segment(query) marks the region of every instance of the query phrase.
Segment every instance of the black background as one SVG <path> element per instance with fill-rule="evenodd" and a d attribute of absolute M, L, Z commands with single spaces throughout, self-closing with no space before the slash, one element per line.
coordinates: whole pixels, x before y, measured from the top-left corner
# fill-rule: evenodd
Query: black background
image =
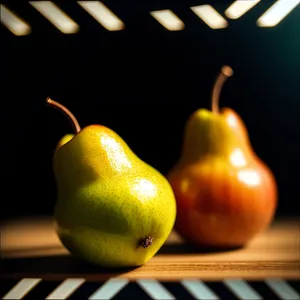
<path fill-rule="evenodd" d="M 299 201 L 300 105 L 299 73 L 300 69 L 300 11 L 299 6 L 277 26 L 272 28 L 261 28 L 256 25 L 256 19 L 275 1 L 263 1 L 238 20 L 229 20 L 229 27 L 221 30 L 214 30 L 208 27 L 190 10 L 190 6 L 205 3 L 200 1 L 150 1 L 142 4 L 138 1 L 105 2 L 125 24 L 125 31 L 111 32 L 104 29 L 75 2 L 62 2 L 59 6 L 80 25 L 80 32 L 73 35 L 62 34 L 27 3 L 7 5 L 31 24 L 32 34 L 18 38 L 1 25 L 2 48 L 1 117 L 2 136 L 1 143 L 1 217 L 6 218 L 30 215 L 51 214 L 55 203 L 55 183 L 52 171 L 52 157 L 57 141 L 72 129 L 67 119 L 57 111 L 44 105 L 47 95 L 68 107 L 75 115 L 82 127 L 94 123 L 102 124 L 116 131 L 129 145 L 138 156 L 165 174 L 179 158 L 184 125 L 191 112 L 201 107 L 209 108 L 212 86 L 222 65 L 229 64 L 235 73 L 224 86 L 221 98 L 221 106 L 228 106 L 236 110 L 246 123 L 252 144 L 257 154 L 267 163 L 274 173 L 279 186 L 279 204 L 277 215 L 297 215 L 297 205 Z M 172 9 L 186 25 L 184 31 L 170 32 L 152 18 L 148 12 L 159 9 Z M 228 6 L 218 1 L 209 1 L 222 14 Z"/>

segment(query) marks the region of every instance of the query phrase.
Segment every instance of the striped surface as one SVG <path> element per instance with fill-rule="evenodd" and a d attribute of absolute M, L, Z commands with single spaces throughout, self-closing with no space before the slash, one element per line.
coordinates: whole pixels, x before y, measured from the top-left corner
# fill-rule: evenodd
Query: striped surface
<path fill-rule="evenodd" d="M 58 3 L 50 1 L 29 1 L 27 5 L 35 9 L 29 13 L 25 13 L 23 8 L 16 5 L 11 6 L 9 2 L 6 5 L 0 4 L 1 18 L 1 22 L 9 31 L 18 36 L 28 35 L 37 29 L 31 27 L 33 23 L 38 24 L 35 18 L 41 16 L 53 25 L 58 30 L 65 34 L 74 34 L 80 32 L 80 26 L 86 27 L 87 22 L 84 24 L 78 24 L 73 20 L 74 16 L 69 15 L 73 8 L 77 12 L 77 16 L 83 14 L 88 14 L 91 21 L 98 22 L 100 26 L 110 31 L 117 31 L 125 29 L 126 26 L 116 13 L 100 1 L 64 1 L 67 3 Z M 229 26 L 228 19 L 232 18 L 236 20 L 246 13 L 253 14 L 252 24 L 255 25 L 255 20 L 260 13 L 260 16 L 257 22 L 260 27 L 271 27 L 276 25 L 299 6 L 300 0 L 278 0 L 263 6 L 259 5 L 249 5 L 241 11 L 241 7 L 229 5 L 222 10 L 215 8 L 209 4 L 189 7 L 189 4 L 181 8 L 187 12 L 190 10 L 199 18 L 199 25 L 208 27 L 212 29 L 223 29 Z M 150 7 L 149 15 L 153 17 L 160 25 L 168 30 L 173 31 L 181 30 L 185 28 L 185 22 L 170 9 L 166 9 L 153 11 Z M 131 10 L 141 9 L 140 10 L 142 16 L 144 12 L 144 8 L 134 3 Z M 122 5 L 116 9 L 122 11 Z M 137 18 L 133 15 L 132 20 Z M 78 10 L 79 6 L 83 9 Z M 260 1 L 256 1 L 256 4 Z M 270 6 L 274 2 L 275 4 Z"/>
<path fill-rule="evenodd" d="M 152 279 L 143 279 L 132 281 L 122 278 L 112 278 L 104 282 L 88 281 L 83 278 L 68 278 L 62 281 L 57 281 L 43 280 L 39 278 L 7 279 L 2 278 L 0 282 L 0 292 L 1 299 L 107 299 L 161 299 L 165 300 L 178 299 L 203 299 L 207 300 L 228 299 L 240 299 L 244 300 L 269 299 L 300 300 L 300 281 L 289 281 L 277 278 L 260 281 L 249 281 L 241 279 L 228 279 L 224 281 L 204 281 L 197 279 L 184 279 L 180 281 L 159 281 Z"/>

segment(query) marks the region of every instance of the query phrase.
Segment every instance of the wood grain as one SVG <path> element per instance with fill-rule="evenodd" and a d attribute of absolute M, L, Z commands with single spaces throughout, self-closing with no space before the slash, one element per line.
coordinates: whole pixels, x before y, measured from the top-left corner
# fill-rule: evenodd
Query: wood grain
<path fill-rule="evenodd" d="M 245 248 L 215 253 L 202 251 L 186 244 L 174 231 L 156 256 L 143 266 L 135 269 L 128 270 L 103 270 L 72 257 L 61 244 L 55 232 L 54 221 L 50 218 L 11 221 L 1 225 L 1 277 L 22 276 L 37 276 L 46 279 L 62 279 L 68 277 L 84 277 L 90 280 L 100 280 L 112 277 L 124 277 L 133 280 L 139 278 L 155 278 L 161 280 L 175 280 L 183 278 L 200 278 L 208 280 L 215 280 L 240 277 L 246 279 L 257 279 L 271 277 L 279 277 L 287 279 L 300 279 L 300 229 L 298 220 L 276 220 L 268 230 L 255 238 Z"/>

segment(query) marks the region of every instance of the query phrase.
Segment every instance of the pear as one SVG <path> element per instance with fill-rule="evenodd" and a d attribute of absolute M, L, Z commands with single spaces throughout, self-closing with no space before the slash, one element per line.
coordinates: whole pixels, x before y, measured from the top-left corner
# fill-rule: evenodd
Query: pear
<path fill-rule="evenodd" d="M 199 109 L 192 114 L 186 124 L 182 152 L 179 160 L 172 168 L 167 176 L 175 194 L 177 205 L 177 216 L 175 226 L 178 233 L 188 241 L 197 245 L 212 248 L 232 248 L 244 246 L 253 238 L 268 227 L 272 221 L 277 207 L 277 187 L 275 178 L 269 167 L 258 157 L 251 144 L 246 127 L 240 116 L 230 108 L 222 109 L 219 113 L 219 96 L 223 82 L 234 73 L 229 66 L 224 66 L 216 81 L 213 91 L 212 100 L 212 111 L 205 109 Z"/>
<path fill-rule="evenodd" d="M 58 235 L 63 245 L 73 254 L 93 264 L 105 267 L 131 267 L 143 265 L 154 256 L 164 243 L 172 230 L 176 216 L 176 202 L 171 186 L 165 177 L 155 169 L 143 161 L 134 153 L 120 136 L 112 130 L 102 125 L 91 125 L 81 129 L 74 115 L 66 108 L 60 104 L 48 98 L 47 103 L 65 113 L 71 120 L 76 133 L 65 135 L 59 142 L 56 148 L 53 160 L 53 166 L 57 187 L 57 200 L 54 211 Z"/>

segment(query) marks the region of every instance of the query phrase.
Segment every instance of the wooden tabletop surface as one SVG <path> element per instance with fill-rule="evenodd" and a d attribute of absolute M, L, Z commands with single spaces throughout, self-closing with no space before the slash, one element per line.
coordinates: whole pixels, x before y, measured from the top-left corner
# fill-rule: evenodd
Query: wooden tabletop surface
<path fill-rule="evenodd" d="M 36 276 L 47 279 L 59 279 L 82 276 L 93 281 L 105 279 L 112 277 L 121 277 L 133 280 L 140 278 L 155 278 L 159 280 L 178 280 L 182 278 L 201 278 L 207 280 L 218 280 L 224 278 L 234 278 L 255 279 L 277 277 L 294 280 L 300 278 L 300 231 L 299 220 L 293 219 L 275 220 L 269 229 L 255 238 L 248 246 L 242 249 L 216 253 L 202 253 L 187 245 L 183 241 L 174 231 L 161 249 L 148 263 L 141 267 L 129 270 L 101 270 L 97 267 L 89 265 L 72 257 L 60 243 L 54 229 L 54 221 L 50 218 L 15 220 L 1 224 L 1 277 L 28 276 Z"/>

